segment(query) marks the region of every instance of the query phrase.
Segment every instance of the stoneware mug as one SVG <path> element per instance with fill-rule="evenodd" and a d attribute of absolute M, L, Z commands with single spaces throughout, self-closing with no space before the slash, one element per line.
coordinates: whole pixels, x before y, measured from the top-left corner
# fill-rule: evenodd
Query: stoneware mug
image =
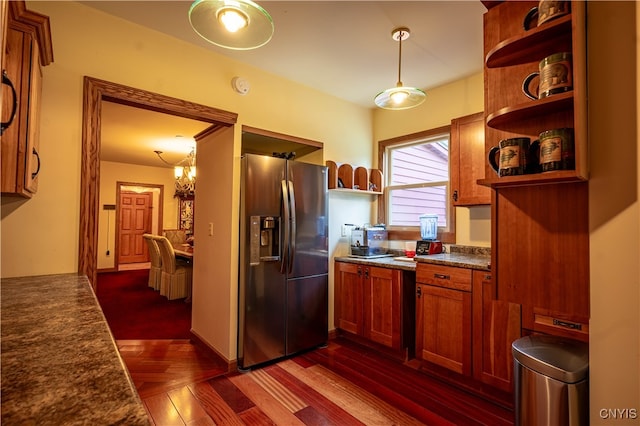
<path fill-rule="evenodd" d="M 553 19 L 555 19 L 570 13 L 570 1 L 548 0 L 540 0 L 538 6 L 531 9 L 526 15 L 524 19 L 523 26 L 525 30 L 532 29 L 531 24 L 537 16 L 537 27 L 544 23 Z"/>
<path fill-rule="evenodd" d="M 542 172 L 561 170 L 575 170 L 574 133 L 573 128 L 562 128 L 544 131 L 539 136 L 539 140 L 532 143 L 532 146 L 539 145 L 538 149 L 539 165 Z"/>
<path fill-rule="evenodd" d="M 498 175 L 500 177 L 522 175 L 526 173 L 531 141 L 528 137 L 519 137 L 500 140 L 499 145 L 491 148 L 488 155 L 488 161 L 490 165 Z"/>
<path fill-rule="evenodd" d="M 565 52 L 561 52 L 545 57 L 539 64 L 539 71 L 529 74 L 524 80 L 522 86 L 522 90 L 527 97 L 534 100 L 541 99 L 554 94 L 566 92 L 572 90 L 572 57 L 571 53 Z M 530 87 L 535 77 L 539 77 L 539 83 L 537 93 L 533 93 Z"/>

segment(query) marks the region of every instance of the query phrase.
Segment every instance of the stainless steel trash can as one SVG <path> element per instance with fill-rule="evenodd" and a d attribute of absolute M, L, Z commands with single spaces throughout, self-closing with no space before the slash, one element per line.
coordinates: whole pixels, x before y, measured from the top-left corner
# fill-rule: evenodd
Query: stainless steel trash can
<path fill-rule="evenodd" d="M 515 340 L 512 345 L 512 352 L 514 359 L 515 399 L 515 414 L 516 426 L 544 426 L 589 425 L 588 392 L 588 344 L 573 340 L 554 336 L 540 335 L 531 335 Z"/>

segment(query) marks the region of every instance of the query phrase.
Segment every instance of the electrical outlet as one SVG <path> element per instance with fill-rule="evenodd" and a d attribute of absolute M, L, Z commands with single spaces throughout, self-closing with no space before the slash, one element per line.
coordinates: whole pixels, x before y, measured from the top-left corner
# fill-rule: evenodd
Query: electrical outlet
<path fill-rule="evenodd" d="M 213 223 L 210 222 L 208 225 L 208 234 L 209 236 L 213 236 Z"/>
<path fill-rule="evenodd" d="M 356 226 L 352 224 L 343 224 L 341 230 L 341 237 L 349 237 L 353 228 Z"/>

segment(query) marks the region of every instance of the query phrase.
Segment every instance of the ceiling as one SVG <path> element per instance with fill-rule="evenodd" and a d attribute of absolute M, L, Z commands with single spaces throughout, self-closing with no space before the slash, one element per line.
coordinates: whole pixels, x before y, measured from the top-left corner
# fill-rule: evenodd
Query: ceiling
<path fill-rule="evenodd" d="M 398 79 L 398 43 L 391 38 L 392 29 L 402 25 L 412 30 L 409 39 L 403 42 L 401 79 L 404 85 L 418 87 L 429 93 L 429 89 L 481 72 L 483 65 L 483 15 L 486 10 L 480 1 L 258 1 L 273 17 L 275 32 L 271 41 L 258 49 L 242 51 L 224 49 L 207 42 L 195 33 L 189 25 L 188 14 L 191 1 L 148 1 L 86 1 L 81 3 L 118 17 L 169 35 L 345 100 L 369 108 L 374 108 L 373 99 L 380 91 L 395 86 Z M 124 141 L 147 127 L 139 125 L 153 119 L 153 112 L 141 112 L 146 117 L 133 117 L 131 110 L 112 118 L 119 121 L 118 128 L 129 133 L 114 136 L 114 140 Z M 172 128 L 162 135 L 156 126 L 153 131 L 158 137 L 178 134 L 192 136 L 208 126 L 205 124 L 177 118 L 168 120 L 166 116 L 159 119 L 159 124 Z M 122 153 L 123 147 L 111 151 L 108 144 L 111 122 L 108 110 L 103 117 L 102 158 L 113 161 L 118 150 Z M 120 121 L 124 117 L 129 117 L 129 125 Z M 149 131 L 137 139 L 153 136 Z M 121 113 L 120 108 L 130 108 L 119 105 L 114 114 Z M 131 151 L 132 144 L 126 142 L 126 151 Z"/>

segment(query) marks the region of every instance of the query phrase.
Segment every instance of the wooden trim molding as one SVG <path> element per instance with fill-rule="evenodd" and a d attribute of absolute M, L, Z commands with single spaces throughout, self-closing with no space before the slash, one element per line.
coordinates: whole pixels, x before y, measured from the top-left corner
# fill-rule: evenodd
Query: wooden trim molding
<path fill-rule="evenodd" d="M 386 147 L 415 141 L 446 133 L 451 134 L 451 126 L 448 125 L 428 130 L 384 140 L 378 142 L 378 167 L 381 172 L 384 172 L 385 156 Z M 449 197 L 449 209 L 450 213 L 447 221 L 449 225 L 447 232 L 443 232 L 438 235 L 438 239 L 444 243 L 448 243 L 455 244 L 456 240 L 455 226 L 456 222 L 456 212 L 455 207 L 451 202 L 451 197 Z M 388 236 L 390 240 L 418 240 L 421 238 L 419 229 L 414 229 L 410 227 L 406 227 L 402 229 L 388 229 Z M 377 215 L 378 219 L 378 223 L 386 223 L 386 184 L 385 187 L 385 194 L 378 199 L 378 210 Z"/>
<path fill-rule="evenodd" d="M 232 127 L 237 121 L 237 114 L 195 103 L 86 76 L 83 82 L 83 114 L 80 203 L 78 272 L 88 277 L 95 290 L 97 279 L 97 251 L 100 175 L 100 149 L 101 109 L 103 100 L 158 112 L 211 123 L 214 128 Z"/>
<path fill-rule="evenodd" d="M 250 133 L 271 138 L 288 141 L 299 143 L 304 145 L 315 146 L 313 147 L 323 148 L 323 143 L 321 142 L 298 137 L 279 133 L 267 130 L 256 128 L 244 125 L 242 127 L 242 132 Z"/>

